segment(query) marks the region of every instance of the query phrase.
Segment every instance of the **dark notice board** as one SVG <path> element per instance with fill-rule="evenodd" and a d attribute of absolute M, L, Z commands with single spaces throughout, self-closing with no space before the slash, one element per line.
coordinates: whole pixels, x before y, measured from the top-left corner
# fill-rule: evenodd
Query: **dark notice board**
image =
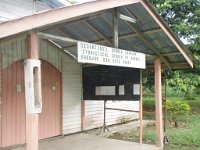
<path fill-rule="evenodd" d="M 138 91 L 138 87 L 136 90 L 133 85 L 139 85 L 140 83 L 140 69 L 122 67 L 106 66 L 94 66 L 92 67 L 83 67 L 83 96 L 84 100 L 120 100 L 125 101 L 129 100 L 136 101 L 140 99 L 140 95 L 137 91 L 135 94 L 134 90 Z M 102 95 L 100 94 L 96 94 L 96 88 L 101 87 L 106 87 L 114 86 L 115 93 L 106 95 L 107 93 Z M 123 88 L 123 95 L 119 90 L 119 89 L 122 84 Z"/>

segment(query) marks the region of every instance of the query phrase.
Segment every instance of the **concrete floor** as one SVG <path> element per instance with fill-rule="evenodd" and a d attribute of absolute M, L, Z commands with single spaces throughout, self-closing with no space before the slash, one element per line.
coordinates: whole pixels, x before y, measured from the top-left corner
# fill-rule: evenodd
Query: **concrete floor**
<path fill-rule="evenodd" d="M 99 132 L 99 129 L 96 129 L 88 131 L 84 133 L 82 133 L 71 135 L 60 137 L 40 141 L 39 146 L 39 150 L 159 150 L 159 148 L 154 145 L 150 145 L 144 144 L 141 145 L 138 143 L 126 141 L 118 140 L 107 138 L 108 137 L 114 133 L 118 132 L 131 130 L 131 129 L 140 127 L 139 126 L 139 121 L 133 121 L 128 123 L 114 126 L 109 126 L 109 128 L 110 132 L 101 132 L 101 134 L 97 136 L 96 134 Z M 154 124 L 154 121 L 150 121 L 144 120 L 143 122 L 143 126 L 149 125 L 150 124 Z M 8 150 L 25 150 L 25 147 L 19 147 L 17 148 L 13 148 Z"/>
<path fill-rule="evenodd" d="M 124 141 L 119 140 L 111 139 L 90 134 L 82 133 L 79 134 L 71 135 L 55 139 L 49 140 L 44 141 L 40 142 L 39 146 L 39 150 L 160 150 L 155 145 L 151 145 L 143 144 L 141 145 L 137 143 Z M 25 148 L 23 147 L 20 147 L 16 148 L 11 150 L 25 150 Z"/>

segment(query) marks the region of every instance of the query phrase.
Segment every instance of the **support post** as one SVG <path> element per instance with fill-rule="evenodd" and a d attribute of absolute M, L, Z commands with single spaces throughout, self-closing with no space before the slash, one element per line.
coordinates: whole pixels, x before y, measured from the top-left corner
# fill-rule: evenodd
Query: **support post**
<path fill-rule="evenodd" d="M 38 114 L 36 113 L 27 113 L 26 111 L 26 149 L 29 150 L 38 150 Z M 38 53 L 38 38 L 36 34 L 35 33 L 31 33 L 31 34 L 27 36 L 28 56 L 27 58 L 32 59 L 37 59 L 39 58 Z"/>
<path fill-rule="evenodd" d="M 118 48 L 118 17 L 117 10 L 118 9 L 114 8 L 113 15 L 113 46 L 116 48 Z"/>
<path fill-rule="evenodd" d="M 110 131 L 106 125 L 106 104 L 107 100 L 104 100 L 104 118 L 103 125 L 100 130 L 97 134 L 98 136 L 100 134 L 103 129 L 103 131 L 104 133 L 107 129 L 108 133 Z"/>
<path fill-rule="evenodd" d="M 167 79 L 166 74 L 164 80 L 165 80 L 164 84 L 165 82 L 165 91 L 164 95 L 165 93 L 164 98 L 164 102 L 163 100 L 164 104 L 164 140 L 163 141 L 165 145 L 168 141 L 169 143 L 169 140 L 167 136 L 166 137 L 166 132 L 167 118 L 167 106 L 166 108 L 167 100 Z"/>
<path fill-rule="evenodd" d="M 85 101 L 83 95 L 83 84 L 82 87 L 82 95 L 81 108 L 81 130 L 83 131 L 84 130 L 86 125 L 85 112 Z M 82 77 L 83 79 L 82 70 L 81 72 L 81 78 L 83 81 Z M 82 68 L 84 67 L 82 66 L 81 66 Z M 83 83 L 83 82 L 84 81 L 80 82 Z"/>
<path fill-rule="evenodd" d="M 81 124 L 82 132 L 85 128 L 85 100 L 82 99 L 81 104 L 82 109 L 81 116 L 82 126 Z"/>
<path fill-rule="evenodd" d="M 162 93 L 161 72 L 161 62 L 159 58 L 157 58 L 154 60 L 155 74 L 155 102 L 156 118 L 156 134 L 157 142 L 157 146 L 162 148 L 163 146 L 163 127 L 162 110 Z"/>
<path fill-rule="evenodd" d="M 140 144 L 142 144 L 143 134 L 143 126 L 142 122 L 143 118 L 143 109 L 142 94 L 142 70 L 140 70 L 140 95 L 139 108 L 139 112 L 140 126 Z"/>

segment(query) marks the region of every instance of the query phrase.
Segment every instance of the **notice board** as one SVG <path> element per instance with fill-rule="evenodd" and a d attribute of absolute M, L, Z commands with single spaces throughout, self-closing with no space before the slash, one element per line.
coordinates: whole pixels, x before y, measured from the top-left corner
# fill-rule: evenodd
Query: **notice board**
<path fill-rule="evenodd" d="M 86 100 L 112 100 L 131 101 L 136 101 L 140 99 L 140 69 L 132 68 L 121 67 L 109 66 L 95 66 L 91 67 L 83 67 L 83 99 Z"/>

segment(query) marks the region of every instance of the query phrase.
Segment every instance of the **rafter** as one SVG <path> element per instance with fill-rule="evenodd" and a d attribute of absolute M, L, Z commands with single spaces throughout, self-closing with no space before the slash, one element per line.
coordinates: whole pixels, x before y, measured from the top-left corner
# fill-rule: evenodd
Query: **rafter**
<path fill-rule="evenodd" d="M 161 55 L 161 54 L 155 47 L 155 46 L 145 39 L 145 38 L 142 32 L 139 31 L 135 26 L 135 25 L 129 22 L 126 22 L 128 26 L 132 29 L 143 42 L 146 46 L 150 48 L 153 52 L 157 54 L 160 59 L 170 68 L 171 68 L 170 62 L 165 58 Z M 126 8 L 130 13 L 131 14 L 133 13 L 131 12 Z"/>
<path fill-rule="evenodd" d="M 105 41 L 110 45 L 108 46 L 112 46 L 113 45 L 111 41 L 105 37 L 102 33 L 99 33 L 101 32 L 97 30 L 92 24 L 85 20 L 83 22 L 93 31 L 97 34 L 103 39 L 105 40 L 103 41 Z"/>
<path fill-rule="evenodd" d="M 135 33 L 132 33 L 128 34 L 122 35 L 118 37 L 120 41 L 121 40 L 124 39 L 139 36 Z M 158 28 L 159 29 L 155 29 L 142 32 L 144 34 L 150 34 L 162 31 L 162 30 Z M 89 41 L 92 43 L 102 43 L 106 41 L 103 39 L 99 40 L 93 41 Z M 70 48 L 75 46 L 77 45 L 70 45 L 72 46 L 64 47 L 65 48 Z M 113 41 L 113 38 L 110 38 L 107 40 L 112 41 Z"/>
<path fill-rule="evenodd" d="M 171 63 L 171 69 L 180 69 L 187 68 L 191 68 L 189 64 L 185 62 L 180 62 L 176 63 Z M 147 65 L 146 69 L 149 70 L 153 70 L 154 69 L 154 65 Z M 169 69 L 168 65 L 167 67 L 166 64 L 162 64 L 162 68 L 163 70 L 168 69 Z"/>

